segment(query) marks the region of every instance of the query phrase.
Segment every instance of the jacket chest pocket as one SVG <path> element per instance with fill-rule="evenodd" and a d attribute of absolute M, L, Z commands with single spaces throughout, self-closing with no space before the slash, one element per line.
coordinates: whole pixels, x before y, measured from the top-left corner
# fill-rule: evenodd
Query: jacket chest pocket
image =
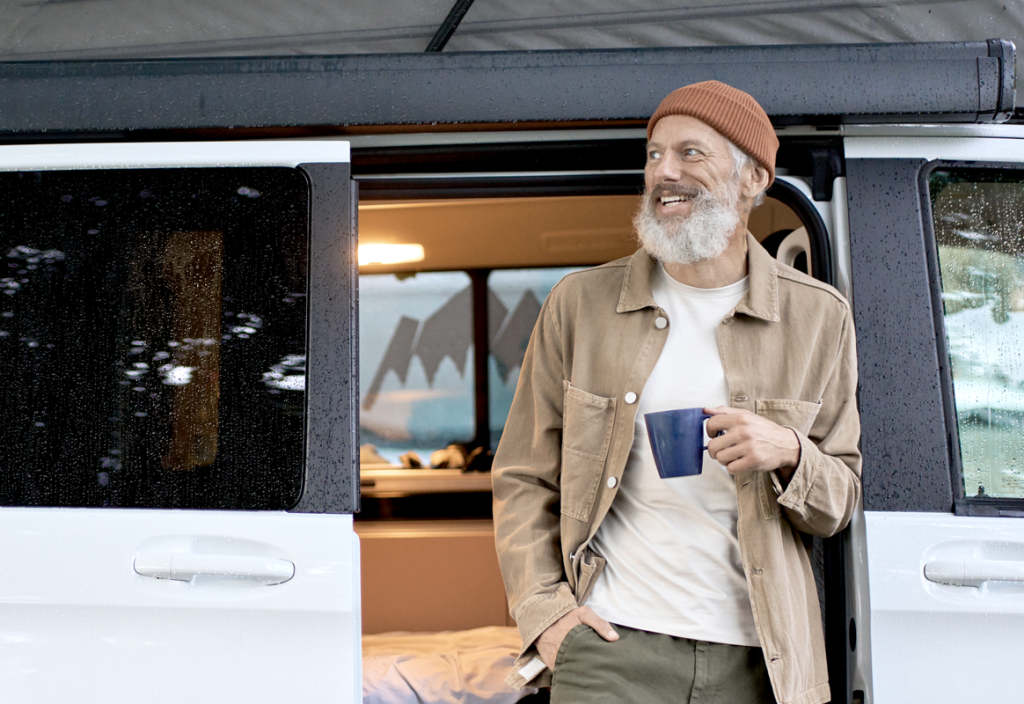
<path fill-rule="evenodd" d="M 760 416 L 772 421 L 778 425 L 793 428 L 803 434 L 808 436 L 822 404 L 792 399 L 756 399 L 755 404 L 755 412 Z M 778 497 L 769 472 L 758 472 L 758 497 L 763 517 L 767 520 L 778 518 L 781 514 L 781 509 L 777 501 Z"/>
<path fill-rule="evenodd" d="M 561 513 L 579 521 L 587 521 L 594 503 L 603 472 L 611 440 L 615 411 L 615 399 L 597 396 L 572 386 L 568 381 L 564 381 L 563 430 L 561 460 Z"/>
<path fill-rule="evenodd" d="M 759 415 L 780 425 L 794 428 L 804 435 L 808 435 L 822 404 L 798 400 L 784 399 L 756 399 L 755 404 L 755 412 Z"/>

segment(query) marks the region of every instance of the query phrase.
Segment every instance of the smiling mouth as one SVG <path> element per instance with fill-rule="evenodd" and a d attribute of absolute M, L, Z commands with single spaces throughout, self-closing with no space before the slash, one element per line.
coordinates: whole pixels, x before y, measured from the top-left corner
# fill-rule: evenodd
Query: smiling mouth
<path fill-rule="evenodd" d="M 663 196 L 658 199 L 663 206 L 670 206 L 689 201 L 693 199 L 693 196 L 681 195 L 669 195 L 667 196 Z"/>

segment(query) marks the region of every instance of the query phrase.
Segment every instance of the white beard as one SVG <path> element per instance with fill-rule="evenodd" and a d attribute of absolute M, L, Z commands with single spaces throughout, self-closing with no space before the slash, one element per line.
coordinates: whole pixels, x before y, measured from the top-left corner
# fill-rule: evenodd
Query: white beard
<path fill-rule="evenodd" d="M 727 185 L 720 195 L 702 189 L 692 200 L 691 214 L 661 220 L 655 213 L 655 197 L 645 191 L 640 206 L 633 219 L 633 224 L 640 243 L 651 256 L 665 264 L 692 264 L 716 258 L 725 251 L 740 222 L 737 206 L 739 194 L 738 180 Z M 658 198 L 665 193 L 658 193 L 656 188 L 654 193 Z"/>

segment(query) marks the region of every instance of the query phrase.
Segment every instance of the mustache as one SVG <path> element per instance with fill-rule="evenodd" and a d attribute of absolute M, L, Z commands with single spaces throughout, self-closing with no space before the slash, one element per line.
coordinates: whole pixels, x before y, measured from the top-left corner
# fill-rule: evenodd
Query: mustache
<path fill-rule="evenodd" d="M 688 186 L 680 184 L 660 183 L 650 190 L 648 196 L 651 201 L 667 196 L 678 196 L 690 198 L 697 198 L 708 194 L 708 190 L 695 186 Z"/>

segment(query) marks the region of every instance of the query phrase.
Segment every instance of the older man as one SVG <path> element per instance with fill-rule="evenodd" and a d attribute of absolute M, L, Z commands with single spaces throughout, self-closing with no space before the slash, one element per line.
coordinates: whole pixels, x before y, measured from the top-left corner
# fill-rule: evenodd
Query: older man
<path fill-rule="evenodd" d="M 649 122 L 644 198 L 634 223 L 643 248 L 631 257 L 567 276 L 549 295 L 533 334 L 494 468 L 496 540 L 511 609 L 525 642 L 509 684 L 552 685 L 552 702 L 771 702 L 815 704 L 829 700 L 824 641 L 805 535 L 831 536 L 847 526 L 860 492 L 854 332 L 848 305 L 833 289 L 775 261 L 746 230 L 749 215 L 773 180 L 777 139 L 765 113 L 750 95 L 713 80 L 680 88 L 665 98 Z M 662 480 L 656 471 L 643 419 L 645 412 L 705 406 L 710 440 L 701 475 Z"/>

